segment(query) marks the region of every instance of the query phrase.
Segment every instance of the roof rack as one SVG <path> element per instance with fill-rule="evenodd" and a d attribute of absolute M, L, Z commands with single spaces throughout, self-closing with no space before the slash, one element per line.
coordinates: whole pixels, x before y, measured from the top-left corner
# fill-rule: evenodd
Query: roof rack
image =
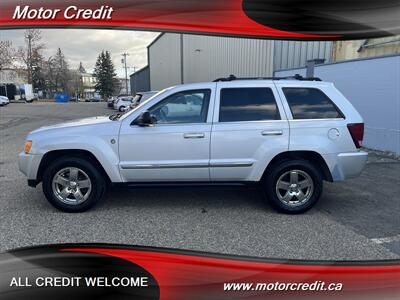
<path fill-rule="evenodd" d="M 212 81 L 215 82 L 231 81 L 238 80 L 291 80 L 310 81 L 321 81 L 321 79 L 317 77 L 304 77 L 299 74 L 296 74 L 292 76 L 278 77 L 237 77 L 233 75 L 229 75 L 228 77 L 224 78 L 218 78 Z"/>

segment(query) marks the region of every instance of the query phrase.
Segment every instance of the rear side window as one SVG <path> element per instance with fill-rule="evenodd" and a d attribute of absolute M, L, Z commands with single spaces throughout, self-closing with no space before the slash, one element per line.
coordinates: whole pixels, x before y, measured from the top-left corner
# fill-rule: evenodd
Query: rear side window
<path fill-rule="evenodd" d="M 284 93 L 291 110 L 294 119 L 310 119 L 343 118 L 343 115 L 328 96 L 324 94 L 321 90 L 314 88 L 283 88 Z"/>
<path fill-rule="evenodd" d="M 272 90 L 269 88 L 223 88 L 220 93 L 220 103 L 219 122 L 251 121 L 270 120 L 278 120 L 280 118 L 275 99 Z"/>

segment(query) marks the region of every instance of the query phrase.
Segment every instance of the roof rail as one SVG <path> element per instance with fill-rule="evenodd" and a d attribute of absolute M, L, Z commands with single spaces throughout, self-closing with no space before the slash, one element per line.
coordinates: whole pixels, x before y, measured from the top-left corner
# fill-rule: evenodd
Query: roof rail
<path fill-rule="evenodd" d="M 238 80 L 291 80 L 310 81 L 321 81 L 321 79 L 317 77 L 304 77 L 299 74 L 296 74 L 292 76 L 278 77 L 237 77 L 233 75 L 229 75 L 228 77 L 224 78 L 218 78 L 212 81 L 215 82 L 231 81 Z"/>

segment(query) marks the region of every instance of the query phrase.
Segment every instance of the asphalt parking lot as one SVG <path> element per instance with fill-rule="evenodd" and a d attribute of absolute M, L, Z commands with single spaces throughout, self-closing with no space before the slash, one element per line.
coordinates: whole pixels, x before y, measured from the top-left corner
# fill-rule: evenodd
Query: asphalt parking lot
<path fill-rule="evenodd" d="M 275 212 L 262 198 L 258 191 L 240 188 L 182 188 L 110 189 L 104 202 L 93 210 L 79 214 L 62 213 L 50 206 L 44 197 L 40 185 L 35 189 L 27 186 L 25 177 L 18 171 L 17 158 L 28 132 L 43 125 L 90 116 L 111 114 L 112 110 L 106 108 L 106 103 L 70 103 L 66 104 L 46 103 L 20 104 L 13 103 L 0 109 L 0 251 L 21 247 L 49 243 L 98 242 L 167 247 L 223 253 L 264 257 L 302 259 L 331 260 L 374 260 L 400 258 L 400 161 L 372 153 L 365 171 L 359 178 L 337 183 L 326 183 L 323 197 L 314 209 L 302 215 L 286 215 Z"/>

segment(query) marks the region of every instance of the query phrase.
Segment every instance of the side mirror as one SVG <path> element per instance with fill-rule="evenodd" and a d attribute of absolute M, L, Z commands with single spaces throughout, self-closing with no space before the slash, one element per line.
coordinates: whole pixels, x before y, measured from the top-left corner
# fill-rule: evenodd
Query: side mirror
<path fill-rule="evenodd" d="M 156 119 L 155 118 L 151 116 L 150 112 L 146 110 L 147 111 L 144 111 L 134 123 L 139 126 L 143 126 L 143 127 L 147 126 L 151 126 L 152 124 L 156 123 Z"/>

